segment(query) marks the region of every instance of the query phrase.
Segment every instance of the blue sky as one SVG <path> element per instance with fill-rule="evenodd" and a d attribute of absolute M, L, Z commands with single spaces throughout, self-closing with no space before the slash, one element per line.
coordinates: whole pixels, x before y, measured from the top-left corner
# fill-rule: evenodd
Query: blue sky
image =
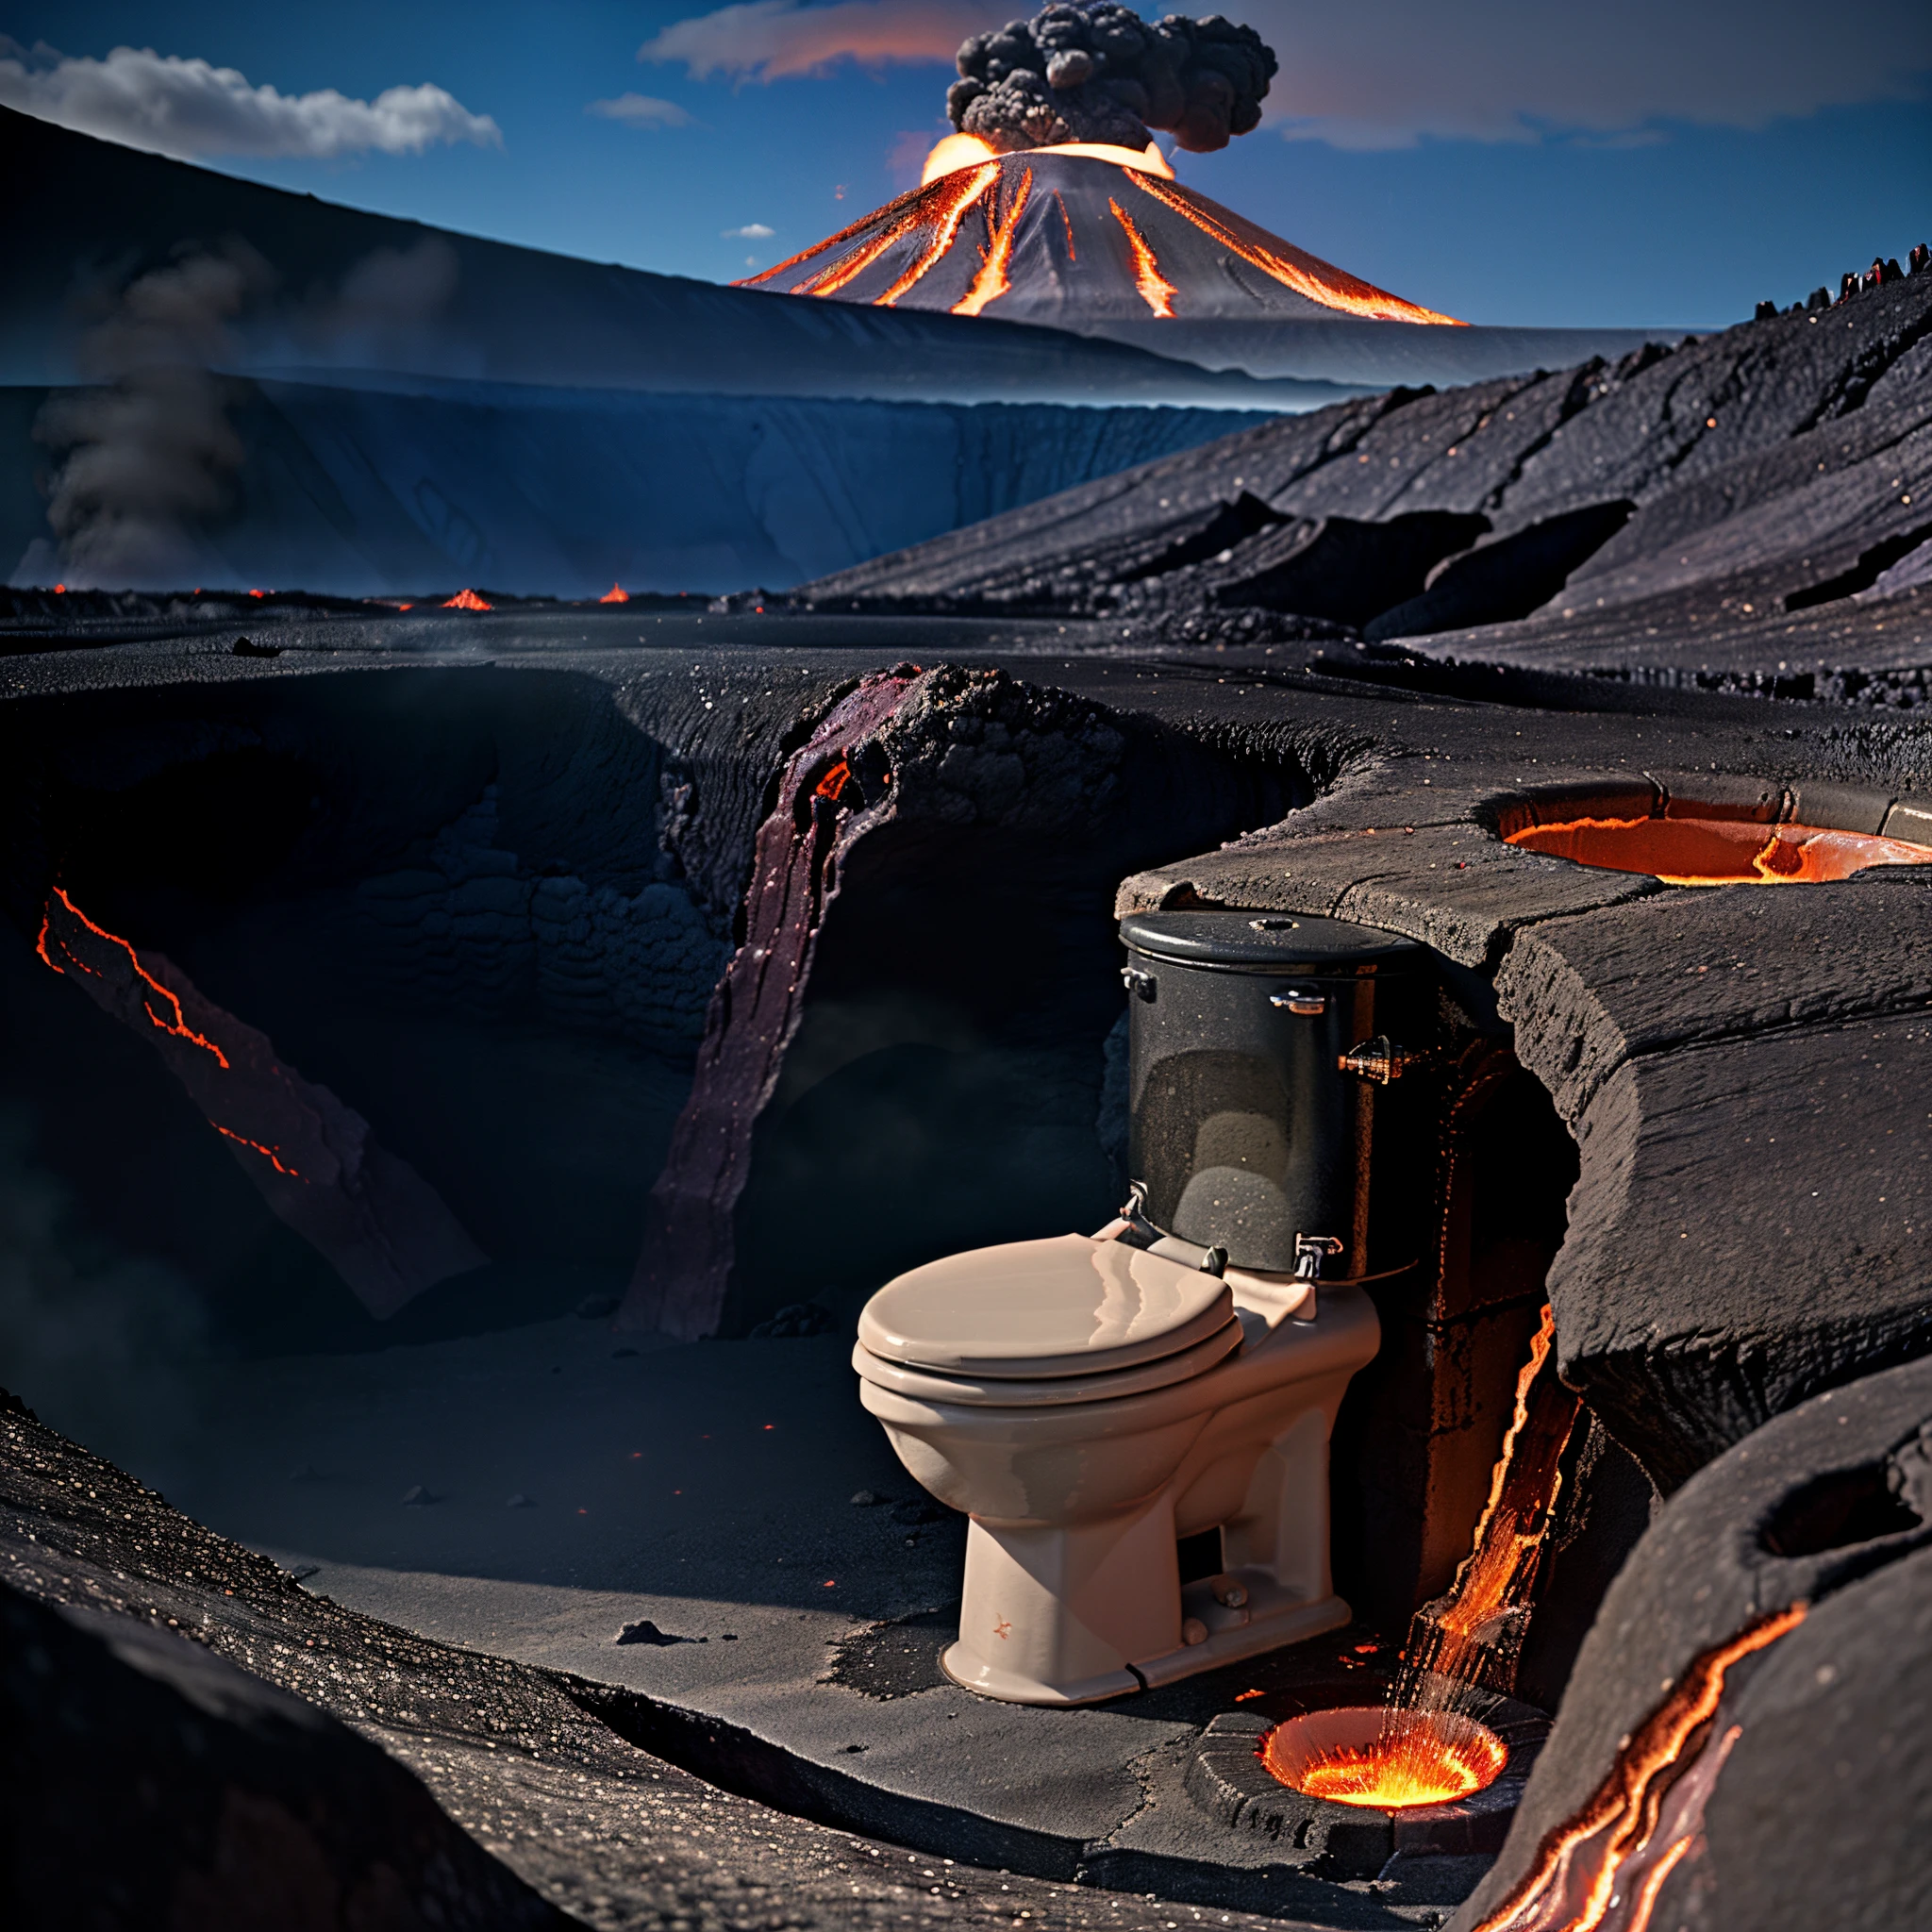
<path fill-rule="evenodd" d="M 1283 60 L 1261 128 L 1217 155 L 1179 157 L 1181 178 L 1292 241 L 1407 297 L 1474 321 L 1549 325 L 1728 325 L 1764 295 L 1788 303 L 1840 272 L 1932 238 L 1932 8 L 1920 0 L 1610 0 L 1588 8 L 1549 0 L 1257 0 L 1225 9 L 1259 27 Z M 945 48 L 1017 8 L 965 0 L 746 0 L 728 8 L 570 0 L 547 6 L 243 6 L 225 0 L 104 3 L 0 8 L 0 98 L 249 177 L 363 208 L 604 260 L 724 281 L 793 253 L 911 184 L 924 148 L 944 130 Z M 114 48 L 153 49 L 160 60 L 108 60 Z"/>

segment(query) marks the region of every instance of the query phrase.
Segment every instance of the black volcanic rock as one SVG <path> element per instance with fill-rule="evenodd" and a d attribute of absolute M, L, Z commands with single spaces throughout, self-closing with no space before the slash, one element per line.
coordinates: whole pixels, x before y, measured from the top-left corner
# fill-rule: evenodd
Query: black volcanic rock
<path fill-rule="evenodd" d="M 1250 430 L 807 586 L 797 597 L 815 608 L 916 608 L 1147 618 L 1236 601 L 1241 542 L 1269 543 L 1274 524 L 1340 518 L 1386 526 L 1423 513 L 1485 518 L 1489 529 L 1437 562 L 1419 591 L 1367 569 L 1360 596 L 1365 632 L 1460 659 L 1697 678 L 1887 670 L 1932 659 L 1912 614 L 1926 595 L 1917 557 L 1932 537 L 1932 278 L 1913 276 L 1840 308 L 1749 324 L 1673 352 L 1651 348 L 1620 361 L 1434 393 L 1399 391 Z M 1248 536 L 1206 559 L 1175 541 L 1230 517 L 1245 502 Z M 1293 610 L 1292 597 L 1266 596 L 1269 608 Z"/>
<path fill-rule="evenodd" d="M 1690 1739 L 1680 1763 L 1708 1782 L 1700 1833 L 1657 1895 L 1656 1924 L 1707 1932 L 1785 1925 L 1900 1927 L 1924 1923 L 1932 1907 L 1932 1765 L 1922 1745 L 1932 1717 L 1932 1363 L 1921 1361 L 1861 1379 L 1772 1422 L 1698 1474 L 1661 1512 L 1607 1592 L 1498 1862 L 1450 1924 L 1460 1932 L 1485 1922 L 1532 1870 L 1545 1837 L 1577 1813 L 1610 1773 L 1621 1750 L 1694 1663 L 1762 1620 L 1808 1603 L 1802 1622 L 1730 1670 L 1713 1724 Z"/>
<path fill-rule="evenodd" d="M 794 1815 L 816 1803 L 789 1758 L 734 1724 L 697 1722 L 648 1697 L 420 1638 L 311 1594 L 267 1558 L 204 1529 L 117 1469 L 36 1422 L 20 1402 L 0 1391 L 0 1631 L 8 1785 L 5 1895 L 22 1927 L 275 1926 L 275 1932 L 417 1932 L 418 1926 L 666 1928 L 666 1932 L 899 1932 L 1040 1923 L 1088 1932 L 1162 1932 L 1174 1907 L 1152 1898 L 953 1864 L 937 1889 L 901 1848 Z M 1233 1911 L 1216 1922 L 1262 1932 L 1299 1923 Z M 211 1872 L 194 1861 L 208 1836 L 227 1861 Z M 678 1766 L 696 1751 L 715 1783 Z"/>
<path fill-rule="evenodd" d="M 8 1790 L 6 1894 L 19 1926 L 258 1925 L 398 1932 L 559 1932 L 579 1923 L 545 1902 L 451 1821 L 413 1774 L 313 1704 L 276 1689 L 163 1625 L 82 1610 L 63 1613 L 0 1583 L 0 1773 Z"/>

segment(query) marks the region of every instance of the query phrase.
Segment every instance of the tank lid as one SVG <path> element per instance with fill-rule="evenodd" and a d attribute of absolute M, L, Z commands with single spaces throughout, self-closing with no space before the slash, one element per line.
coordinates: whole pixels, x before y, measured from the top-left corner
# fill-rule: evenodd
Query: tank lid
<path fill-rule="evenodd" d="M 1119 922 L 1122 941 L 1137 952 L 1183 963 L 1272 971 L 1322 973 L 1388 971 L 1419 965 L 1426 949 L 1418 941 L 1380 929 L 1317 916 L 1246 910 L 1177 910 L 1132 914 Z"/>

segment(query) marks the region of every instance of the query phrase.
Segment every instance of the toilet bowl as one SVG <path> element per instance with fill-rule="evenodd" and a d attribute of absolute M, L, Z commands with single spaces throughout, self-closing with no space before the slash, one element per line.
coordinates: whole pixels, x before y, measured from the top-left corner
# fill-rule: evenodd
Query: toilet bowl
<path fill-rule="evenodd" d="M 1219 1266 L 1222 1257 L 1171 1238 L 1142 1246 L 1124 1223 L 1100 1233 L 1008 1243 L 949 1257 L 896 1277 L 867 1303 L 853 1357 L 864 1407 L 880 1421 L 906 1469 L 937 1498 L 970 1516 L 959 1637 L 941 1660 L 952 1680 L 992 1699 L 1040 1705 L 1078 1705 L 1158 1684 L 1341 1626 L 1352 1613 L 1332 1589 L 1328 1560 L 1328 1440 L 1348 1379 L 1375 1355 L 1380 1327 L 1361 1289 Z M 1176 1541 L 1219 1529 L 1223 1568 L 1182 1586 Z"/>

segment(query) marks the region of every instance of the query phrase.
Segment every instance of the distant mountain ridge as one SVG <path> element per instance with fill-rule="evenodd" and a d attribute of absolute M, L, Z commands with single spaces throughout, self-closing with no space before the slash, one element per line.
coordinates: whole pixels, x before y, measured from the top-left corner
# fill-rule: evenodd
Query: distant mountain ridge
<path fill-rule="evenodd" d="M 0 383 L 62 385 L 84 375 L 75 354 L 89 320 L 125 284 L 198 249 L 216 256 L 240 244 L 261 280 L 245 313 L 226 323 L 236 369 L 364 366 L 454 378 L 676 392 L 919 400 L 1309 408 L 1341 393 L 1326 382 L 1256 382 L 1238 373 L 1212 373 L 1150 352 L 1016 324 L 789 301 L 775 295 L 549 254 L 350 209 L 108 143 L 0 108 L 0 176 L 20 185 L 9 211 L 7 273 L 0 290 Z"/>

